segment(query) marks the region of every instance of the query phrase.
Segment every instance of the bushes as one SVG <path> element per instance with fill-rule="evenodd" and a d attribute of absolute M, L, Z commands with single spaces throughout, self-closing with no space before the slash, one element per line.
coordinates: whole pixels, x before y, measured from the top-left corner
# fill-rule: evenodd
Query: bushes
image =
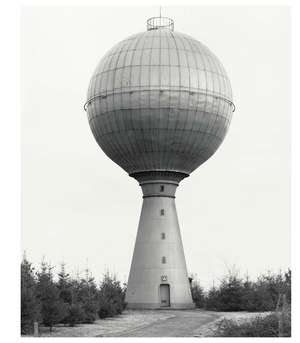
<path fill-rule="evenodd" d="M 273 313 L 264 317 L 258 316 L 252 319 L 239 323 L 233 320 L 228 320 L 224 319 L 217 323 L 217 329 L 214 335 L 216 337 L 280 337 L 291 337 L 291 322 L 290 311 L 283 316 L 284 320 L 281 324 L 280 319 L 283 313 Z"/>
<path fill-rule="evenodd" d="M 49 327 L 51 333 L 51 331 L 53 326 L 58 323 L 62 322 L 67 315 L 68 311 L 68 307 L 66 303 L 61 299 L 60 295 L 60 291 L 53 279 L 52 267 L 44 262 L 42 262 L 41 266 L 41 270 L 37 273 L 36 296 L 41 305 L 41 309 L 40 312 L 43 324 Z"/>
<path fill-rule="evenodd" d="M 67 315 L 65 316 L 63 320 L 65 324 L 66 323 L 70 325 L 68 326 L 74 326 L 79 323 L 83 322 L 85 318 L 85 312 L 83 307 L 82 304 L 76 303 L 78 304 L 73 304 L 68 307 Z"/>
<path fill-rule="evenodd" d="M 122 313 L 126 306 L 124 299 L 125 299 L 125 291 L 121 288 L 119 280 L 117 281 L 115 276 L 112 276 L 107 272 L 104 276 L 102 283 L 100 284 L 99 299 L 99 307 L 98 314 L 100 318 L 111 317 Z"/>
<path fill-rule="evenodd" d="M 217 306 L 218 310 L 223 311 L 238 311 L 243 310 L 243 299 L 244 291 L 243 284 L 242 280 L 237 277 L 237 275 L 233 275 L 229 274 L 229 276 L 223 279 L 219 288 L 216 294 L 217 298 Z"/>
<path fill-rule="evenodd" d="M 221 311 L 248 311 L 252 312 L 257 311 L 274 311 L 280 294 L 285 294 L 288 303 L 291 303 L 291 272 L 289 269 L 285 274 L 280 273 L 276 274 L 269 273 L 259 276 L 256 281 L 252 282 L 248 278 L 244 279 L 240 278 L 236 272 L 229 272 L 221 281 L 219 287 L 213 287 L 207 292 L 203 294 L 198 294 L 197 287 L 197 282 L 192 284 L 191 288 L 193 299 L 197 307 L 204 308 L 208 310 Z M 197 300 L 200 296 L 201 300 Z"/>
<path fill-rule="evenodd" d="M 53 326 L 59 323 L 71 326 L 74 326 L 79 323 L 93 323 L 98 317 L 103 318 L 110 317 L 122 313 L 125 307 L 125 288 L 121 287 L 120 283 L 115 276 L 111 277 L 107 271 L 103 278 L 98 288 L 93 278 L 86 270 L 86 277 L 81 279 L 71 277 L 66 273 L 64 264 L 61 265 L 61 269 L 56 282 L 53 273 L 53 267 L 42 261 L 39 271 L 35 273 L 33 268 L 29 262 L 24 258 L 21 264 L 21 334 L 32 334 L 33 330 L 33 323 L 37 321 L 42 324 L 49 327 L 51 333 Z"/>
<path fill-rule="evenodd" d="M 224 319 L 219 322 L 217 330 L 214 336 L 221 337 L 278 337 L 278 321 L 275 314 L 271 314 L 263 318 L 259 317 L 259 316 L 247 321 L 240 323 L 235 322 L 237 321 Z"/>
<path fill-rule="evenodd" d="M 199 281 L 197 280 L 191 283 L 191 291 L 193 302 L 195 303 L 196 307 L 200 308 L 204 307 L 205 303 L 205 296 L 203 288 L 200 285 Z"/>
<path fill-rule="evenodd" d="M 33 322 L 40 320 L 40 304 L 36 297 L 36 279 L 34 273 L 34 269 L 30 263 L 24 258 L 21 264 L 21 334 L 27 334 L 32 333 L 33 329 Z"/>
<path fill-rule="evenodd" d="M 93 323 L 97 318 L 98 304 L 95 302 L 87 302 L 83 304 L 84 316 L 83 322 L 86 323 Z"/>
<path fill-rule="evenodd" d="M 96 285 L 93 277 L 91 277 L 87 271 L 86 278 L 79 281 L 73 280 L 74 296 L 74 300 L 82 305 L 82 309 L 84 313 L 82 320 L 83 323 L 93 323 L 97 318 L 98 304 L 99 290 Z"/>

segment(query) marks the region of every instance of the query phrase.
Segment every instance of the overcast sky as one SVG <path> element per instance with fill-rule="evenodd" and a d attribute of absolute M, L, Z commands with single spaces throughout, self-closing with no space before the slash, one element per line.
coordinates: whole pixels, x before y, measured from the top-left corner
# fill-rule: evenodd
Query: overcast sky
<path fill-rule="evenodd" d="M 123 280 L 128 277 L 143 196 L 137 182 L 107 157 L 97 145 L 91 133 L 83 107 L 90 77 L 98 62 L 108 49 L 129 35 L 146 30 L 146 19 L 159 14 L 159 7 L 25 7 L 22 11 L 21 35 L 22 43 L 21 69 L 22 144 L 22 249 L 26 251 L 28 259 L 38 265 L 43 256 L 57 266 L 63 259 L 70 271 L 83 271 L 87 262 L 95 277 L 99 279 L 107 267 Z M 207 45 L 221 60 L 231 80 L 236 108 L 227 137 L 215 155 L 179 185 L 176 200 L 188 271 L 197 274 L 204 287 L 209 286 L 226 272 L 226 268 L 235 265 L 244 275 L 247 271 L 251 277 L 267 270 L 285 269 L 290 266 L 289 168 L 290 82 L 290 41 L 289 12 L 287 7 L 215 7 L 164 7 L 161 13 L 175 19 L 175 30 L 186 33 Z"/>

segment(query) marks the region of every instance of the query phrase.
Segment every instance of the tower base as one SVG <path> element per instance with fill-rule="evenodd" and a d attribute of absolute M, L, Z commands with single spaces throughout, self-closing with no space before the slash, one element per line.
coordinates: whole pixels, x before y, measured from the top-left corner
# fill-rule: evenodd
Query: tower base
<path fill-rule="evenodd" d="M 187 175 L 179 173 L 174 173 L 152 172 L 150 173 L 141 173 L 138 175 L 133 175 L 140 183 L 143 193 L 143 202 L 139 225 L 130 272 L 125 300 L 129 309 L 194 309 L 183 249 L 175 204 L 175 192 L 180 180 Z"/>
<path fill-rule="evenodd" d="M 128 305 L 127 303 L 126 309 L 139 310 L 137 309 L 144 310 L 148 310 L 146 309 L 152 310 L 156 309 L 165 310 L 169 309 L 176 310 L 184 310 L 193 309 L 195 308 L 195 304 L 193 303 L 188 303 L 184 304 L 184 303 L 175 304 L 171 304 L 171 306 L 167 307 L 162 307 L 160 303 L 129 303 Z"/>

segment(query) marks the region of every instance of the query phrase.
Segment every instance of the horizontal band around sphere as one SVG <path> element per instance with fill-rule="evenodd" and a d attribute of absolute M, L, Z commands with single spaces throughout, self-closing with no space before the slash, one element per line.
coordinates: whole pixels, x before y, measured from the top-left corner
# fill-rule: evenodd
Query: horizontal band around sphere
<path fill-rule="evenodd" d="M 232 112 L 236 111 L 235 110 L 235 106 L 234 103 L 230 100 L 224 97 L 211 92 L 187 89 L 177 88 L 164 88 L 152 87 L 151 89 L 147 88 L 137 89 L 124 91 L 126 90 L 121 90 L 112 92 L 108 92 L 96 95 L 87 100 L 85 104 L 84 105 L 84 110 L 87 111 L 88 106 L 91 105 L 94 100 L 99 99 L 105 99 L 110 96 L 125 95 L 132 95 L 133 93 L 140 92 L 159 91 L 159 94 L 162 94 L 164 92 L 169 92 L 174 91 L 185 92 L 189 94 L 191 96 L 196 96 L 203 95 L 207 97 L 211 97 L 215 99 L 222 100 L 228 103 L 232 108 Z M 165 105 L 160 106 L 163 108 L 164 106 Z M 167 108 L 170 105 L 166 105 Z"/>

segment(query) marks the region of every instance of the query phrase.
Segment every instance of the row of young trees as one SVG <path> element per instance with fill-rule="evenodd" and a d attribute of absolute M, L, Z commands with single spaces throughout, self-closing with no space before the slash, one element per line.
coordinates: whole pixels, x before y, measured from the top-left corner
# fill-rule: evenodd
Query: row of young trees
<path fill-rule="evenodd" d="M 205 292 L 198 280 L 193 280 L 191 289 L 193 300 L 197 307 L 216 311 L 275 311 L 279 296 L 284 293 L 288 304 L 291 304 L 291 270 L 288 270 L 283 273 L 268 273 L 260 275 L 255 281 L 250 281 L 248 277 L 243 278 L 238 276 L 238 272 L 233 271 L 229 271 L 227 275 L 222 279 L 219 286 L 210 288 L 208 292 Z"/>
<path fill-rule="evenodd" d="M 66 272 L 64 263 L 61 265 L 61 269 L 56 278 L 51 265 L 42 261 L 40 268 L 36 271 L 30 262 L 25 257 L 21 264 L 21 330 L 22 334 L 32 333 L 34 321 L 47 326 L 51 331 L 53 326 L 59 323 L 72 326 L 78 323 L 92 323 L 98 318 L 104 318 L 120 314 L 126 308 L 125 297 L 126 285 L 121 286 L 121 283 L 107 272 L 98 285 L 88 272 L 84 278 L 72 277 Z M 206 293 L 197 279 L 192 281 L 191 290 L 194 303 L 199 308 L 218 311 L 274 311 L 279 297 L 283 293 L 289 305 L 291 301 L 291 270 L 281 273 L 269 273 L 261 275 L 254 281 L 250 281 L 248 277 L 240 278 L 237 272 L 231 271 L 221 281 L 218 287 L 213 286 Z"/>
<path fill-rule="evenodd" d="M 21 264 L 21 334 L 33 333 L 33 323 L 36 322 L 48 326 L 51 332 L 54 325 L 59 323 L 72 326 L 78 323 L 92 323 L 98 318 L 103 318 L 113 316 L 121 313 L 125 307 L 125 291 L 126 285 L 122 286 L 115 276 L 111 276 L 108 271 L 105 275 L 98 286 L 93 278 L 87 272 L 85 278 L 72 277 L 66 272 L 64 263 L 61 266 L 61 270 L 56 279 L 51 265 L 45 262 L 41 263 L 40 269 L 36 271 L 30 262 L 25 257 Z"/>

